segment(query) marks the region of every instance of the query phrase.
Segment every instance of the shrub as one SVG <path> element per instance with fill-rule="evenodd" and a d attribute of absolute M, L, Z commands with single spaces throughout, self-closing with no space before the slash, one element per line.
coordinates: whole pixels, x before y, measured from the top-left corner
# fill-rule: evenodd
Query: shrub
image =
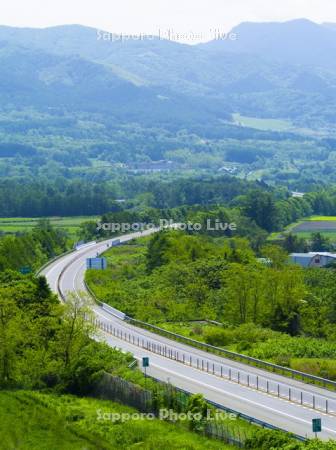
<path fill-rule="evenodd" d="M 283 432 L 274 431 L 263 429 L 261 429 L 254 432 L 252 436 L 248 438 L 245 442 L 245 448 L 252 450 L 254 449 L 259 450 L 279 450 L 287 448 L 293 450 L 298 450 L 303 447 L 299 444 L 297 446 L 291 435 Z"/>

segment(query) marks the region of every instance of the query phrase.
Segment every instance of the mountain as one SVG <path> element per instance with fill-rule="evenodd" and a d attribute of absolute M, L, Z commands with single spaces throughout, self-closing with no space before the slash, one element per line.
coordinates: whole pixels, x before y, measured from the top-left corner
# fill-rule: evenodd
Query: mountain
<path fill-rule="evenodd" d="M 254 73 L 244 77 L 243 77 L 236 81 L 226 86 L 226 91 L 230 93 L 240 94 L 244 94 L 251 93 L 272 91 L 275 87 L 275 85 L 265 78 L 258 73 Z"/>
<path fill-rule="evenodd" d="M 137 121 L 144 123 L 157 122 L 178 122 L 199 121 L 219 117 L 226 119 L 230 118 L 222 104 L 219 100 L 196 98 L 185 95 L 178 95 L 166 87 L 158 87 L 147 85 L 139 85 L 106 65 L 87 59 L 75 54 L 62 55 L 57 52 L 52 53 L 36 48 L 32 45 L 25 47 L 5 41 L 0 41 L 0 64 L 2 68 L 0 74 L 0 100 L 3 105 L 9 104 L 19 109 L 23 107 L 48 108 L 56 108 L 73 111 L 83 111 L 102 114 L 106 113 L 113 114 L 116 119 L 128 122 Z"/>
<path fill-rule="evenodd" d="M 121 40 L 118 36 L 80 25 L 59 26 L 44 29 L 16 28 L 0 26 L 0 99 L 4 104 L 14 102 L 15 106 L 56 107 L 78 111 L 89 111 L 103 114 L 107 112 L 118 120 L 151 124 L 171 124 L 182 129 L 189 124 L 207 122 L 218 125 L 220 120 L 229 121 L 233 112 L 258 117 L 289 119 L 298 126 L 318 126 L 332 122 L 331 118 L 336 114 L 336 63 L 333 57 L 336 49 L 336 24 L 317 24 L 304 19 L 281 23 L 242 23 L 233 30 L 239 38 L 235 41 L 224 40 L 191 46 L 157 38 L 145 38 L 138 40 Z"/>
<path fill-rule="evenodd" d="M 320 25 L 305 19 L 292 20 L 294 21 L 278 23 L 255 23 L 245 22 L 234 28 L 231 32 L 236 34 L 237 40 L 215 40 L 201 46 L 210 50 L 230 52 L 242 54 L 246 53 L 283 63 L 316 67 L 316 66 L 336 70 L 336 60 L 334 57 L 336 50 L 336 24 L 322 24 Z"/>
<path fill-rule="evenodd" d="M 324 26 L 328 28 L 336 31 L 336 23 L 326 22 L 322 24 Z"/>

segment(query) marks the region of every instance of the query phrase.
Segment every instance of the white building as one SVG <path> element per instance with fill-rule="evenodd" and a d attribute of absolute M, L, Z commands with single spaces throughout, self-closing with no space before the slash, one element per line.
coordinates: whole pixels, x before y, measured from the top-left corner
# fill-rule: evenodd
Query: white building
<path fill-rule="evenodd" d="M 290 256 L 292 262 L 300 265 L 303 267 L 324 267 L 336 261 L 336 253 L 322 252 L 310 252 L 306 253 L 292 253 Z"/>

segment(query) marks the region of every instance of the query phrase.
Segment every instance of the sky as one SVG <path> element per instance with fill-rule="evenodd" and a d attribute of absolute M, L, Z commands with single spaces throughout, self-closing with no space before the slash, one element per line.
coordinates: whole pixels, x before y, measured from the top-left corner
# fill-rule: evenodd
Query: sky
<path fill-rule="evenodd" d="M 65 24 L 81 24 L 107 31 L 131 35 L 148 34 L 166 34 L 170 32 L 175 40 L 190 41 L 204 41 L 212 39 L 215 32 L 227 33 L 236 25 L 244 21 L 264 22 L 269 21 L 283 21 L 303 17 L 319 23 L 327 21 L 336 23 L 336 0 L 12 0 L 8 1 L 2 0 L 0 4 L 0 24 L 5 25 L 25 27 L 44 27 Z"/>

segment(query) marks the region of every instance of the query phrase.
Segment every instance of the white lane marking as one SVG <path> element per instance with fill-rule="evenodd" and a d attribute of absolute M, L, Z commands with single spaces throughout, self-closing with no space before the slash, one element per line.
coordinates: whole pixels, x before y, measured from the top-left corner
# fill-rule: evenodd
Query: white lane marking
<path fill-rule="evenodd" d="M 313 410 L 328 417 L 332 417 L 335 416 L 335 412 L 330 409 L 330 415 L 319 409 L 313 409 L 313 403 L 306 402 L 302 404 L 299 403 L 299 399 L 293 398 L 289 400 L 281 396 L 278 396 L 277 391 L 271 391 L 267 392 L 262 390 L 256 389 L 256 385 L 245 385 L 234 379 L 231 380 L 224 377 L 225 380 L 233 384 L 240 384 L 241 387 L 251 390 L 272 398 L 277 398 L 283 401 L 309 410 Z M 100 316 L 112 325 L 119 326 L 123 329 L 134 333 L 134 335 L 151 341 L 155 344 L 168 346 L 175 351 L 180 351 L 179 347 L 176 347 L 171 344 L 163 344 L 155 337 L 151 337 L 141 333 L 141 330 L 134 330 L 131 326 L 126 326 L 124 322 L 118 323 L 116 324 L 107 313 L 100 312 L 99 309 L 94 309 L 95 314 Z M 302 389 L 298 387 L 279 383 L 283 387 L 293 389 L 304 394 L 311 395 L 315 395 L 315 399 L 327 400 L 332 402 L 335 399 L 330 398 Z M 227 363 L 215 363 L 220 366 L 235 370 L 243 371 L 227 364 Z M 202 371 L 202 373 L 206 373 L 209 375 L 222 379 L 217 372 L 215 373 Z M 207 358 L 203 360 L 212 364 L 214 360 Z M 192 352 L 188 353 L 196 357 L 199 356 L 191 351 Z M 193 365 L 192 367 L 196 370 L 202 370 Z M 129 343 L 134 347 L 139 348 L 136 344 Z M 267 381 L 266 375 L 265 373 L 263 380 Z M 250 373 L 244 371 L 245 376 Z M 164 358 L 171 359 L 162 355 L 160 355 Z M 277 384 L 274 380 L 268 380 Z M 255 376 L 253 372 L 249 374 Z M 157 355 L 157 353 L 151 352 Z"/>
<path fill-rule="evenodd" d="M 211 372 L 207 372 L 203 371 L 195 366 L 184 365 L 187 369 L 191 368 L 194 372 L 199 371 L 206 376 L 214 376 L 218 380 L 222 380 L 223 382 L 244 388 L 249 391 L 252 391 L 256 394 L 260 396 L 266 396 L 280 402 L 283 402 L 298 408 L 302 408 L 308 411 L 316 413 L 332 419 L 335 418 L 335 414 L 328 414 L 318 409 L 304 405 L 294 401 L 291 401 L 282 397 L 278 397 L 277 395 L 273 395 L 264 391 L 255 389 L 253 387 L 237 383 L 237 381 L 230 379 L 225 378 L 221 378 L 218 374 L 212 374 Z M 160 354 L 152 352 L 149 350 L 136 345 L 117 336 L 111 334 L 102 330 L 103 335 L 110 337 L 110 339 L 118 341 L 124 343 L 124 347 L 129 349 L 134 347 L 139 350 L 143 350 L 156 357 L 160 359 L 167 360 L 180 365 L 181 361 L 174 360 Z M 237 398 L 245 399 L 245 397 L 239 397 Z M 196 373 L 193 375 L 197 375 Z"/>
<path fill-rule="evenodd" d="M 306 420 L 278 410 L 257 402 L 244 398 L 243 400 L 248 403 L 250 403 L 255 406 L 261 407 L 261 408 L 269 410 L 279 415 L 282 415 L 292 419 L 295 419 L 304 423 L 311 425 L 311 421 Z M 193 383 L 203 386 L 208 389 L 211 390 L 242 400 L 242 397 L 239 396 L 228 391 L 224 391 L 220 389 L 206 383 L 197 380 Z M 156 364 L 152 364 L 152 367 L 156 367 L 157 369 L 162 370 L 176 376 L 176 377 L 185 379 L 190 382 L 190 378 L 175 371 L 161 367 Z M 328 431 L 333 434 L 336 434 L 336 431 L 325 427 L 322 429 Z"/>
<path fill-rule="evenodd" d="M 76 282 L 80 271 L 85 264 L 81 263 L 76 271 L 72 280 L 72 286 L 75 293 L 78 298 L 80 298 L 77 292 L 76 287 Z M 277 410 L 252 401 L 253 400 L 246 400 L 251 403 L 273 411 L 289 417 L 295 417 L 284 413 Z M 207 386 L 212 389 L 221 392 L 219 389 L 212 387 L 206 383 L 196 382 L 202 385 Z M 110 320 L 112 322 L 109 318 L 100 313 L 99 311 L 95 310 L 95 314 L 96 312 L 106 320 Z M 231 393 L 228 394 L 241 400 L 243 398 Z M 174 373 L 179 376 L 183 378 L 188 378 L 178 374 L 178 372 L 171 371 L 171 373 Z M 294 403 L 290 402 L 292 405 L 301 407 L 301 405 L 297 405 Z M 302 419 L 297 419 L 304 422 L 311 423 Z M 151 339 L 148 336 L 144 335 L 147 339 Z M 280 399 L 285 401 L 289 403 L 286 399 Z M 336 431 L 329 431 L 336 434 Z M 75 260 L 73 263 L 75 264 L 78 260 Z M 255 391 L 253 388 L 253 391 L 261 393 L 263 392 Z M 93 250 L 92 246 L 89 250 Z M 330 429 L 324 428 L 326 431 Z M 84 257 L 86 252 L 83 252 Z M 101 247 L 104 248 L 104 245 Z M 97 248 L 95 251 L 99 249 Z M 306 407 L 303 408 L 307 409 Z M 159 367 L 161 366 L 156 366 Z M 241 386 L 244 387 L 246 386 Z"/>
<path fill-rule="evenodd" d="M 292 401 L 286 399 L 282 397 L 278 397 L 276 392 L 272 393 L 271 391 L 267 393 L 261 390 L 255 389 L 255 386 L 246 386 L 242 384 L 240 386 L 271 398 L 277 398 L 282 401 L 286 402 L 295 406 L 298 406 L 308 410 L 313 410 L 327 417 L 333 417 L 333 414 L 328 414 L 324 412 L 317 409 L 311 408 L 310 409 L 309 405 L 300 404 L 293 399 Z M 127 326 L 123 323 L 117 324 L 125 329 L 130 331 L 149 340 L 151 340 L 155 343 L 161 345 L 160 341 L 154 338 L 149 337 L 137 330 L 133 330 L 131 327 Z M 95 313 L 103 318 L 108 322 L 115 324 L 111 318 L 109 314 L 105 315 L 97 309 L 93 309 Z M 85 264 L 81 264 L 75 274 L 73 283 L 73 287 L 78 298 L 80 298 L 76 291 L 75 281 L 77 280 L 79 273 Z M 232 384 L 237 385 L 237 381 L 234 380 L 224 379 Z M 210 372 L 205 372 L 219 379 L 219 375 L 217 373 L 213 374 Z M 233 369 L 230 365 L 220 364 L 224 367 Z M 179 350 L 179 348 L 175 347 L 170 344 L 172 350 Z M 328 398 L 317 395 L 318 398 L 326 400 Z M 305 393 L 312 395 L 314 395 L 308 391 L 301 391 Z M 283 387 L 291 388 L 291 386 L 282 384 Z M 129 344 L 137 348 L 138 346 L 131 343 Z M 301 392 L 300 388 L 294 387 L 294 388 Z M 195 366 L 192 366 L 193 369 L 198 370 Z M 164 358 L 167 359 L 164 355 L 160 355 Z M 209 358 L 207 361 L 212 362 Z M 267 377 L 263 379 L 267 381 Z M 328 399 L 332 401 L 334 399 Z M 313 407 L 313 404 L 310 405 Z M 157 355 L 159 354 L 153 353 Z"/>

